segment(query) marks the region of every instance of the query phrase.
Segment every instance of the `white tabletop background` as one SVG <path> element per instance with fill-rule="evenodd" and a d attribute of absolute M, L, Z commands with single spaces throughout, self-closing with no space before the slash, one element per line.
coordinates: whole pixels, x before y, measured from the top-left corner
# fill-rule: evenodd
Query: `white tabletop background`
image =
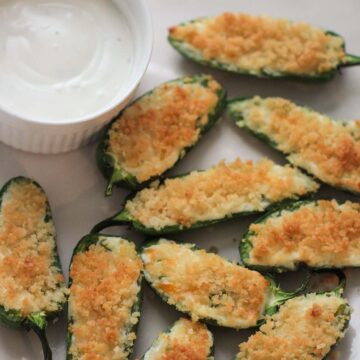
<path fill-rule="evenodd" d="M 360 54 L 360 0 L 303 0 L 299 1 L 277 0 L 147 0 L 152 12 L 155 34 L 155 43 L 151 62 L 138 93 L 142 93 L 163 82 L 183 75 L 209 71 L 229 89 L 229 96 L 264 95 L 280 95 L 340 119 L 360 119 L 360 67 L 346 69 L 332 81 L 326 84 L 315 85 L 255 79 L 208 70 L 184 60 L 166 43 L 167 30 L 170 26 L 191 18 L 215 15 L 225 11 L 249 12 L 255 14 L 265 14 L 297 20 L 302 20 L 324 28 L 333 30 L 343 35 L 347 41 L 347 48 L 350 53 Z M 58 235 L 58 247 L 66 277 L 72 250 L 80 238 L 88 232 L 94 224 L 117 211 L 122 205 L 126 190 L 115 190 L 112 198 L 103 198 L 105 182 L 96 167 L 94 159 L 95 146 L 91 145 L 68 154 L 47 156 L 25 153 L 0 144 L 0 184 L 14 176 L 23 175 L 33 177 L 44 187 L 50 199 Z M 173 174 L 210 166 L 222 159 L 232 160 L 236 157 L 257 160 L 265 155 L 280 163 L 284 163 L 284 158 L 259 141 L 237 128 L 228 119 L 223 118 L 188 156 L 177 166 Z M 238 241 L 253 217 L 235 220 L 209 228 L 177 235 L 172 237 L 195 243 L 207 249 L 215 245 L 223 256 L 231 260 L 239 260 Z M 141 320 L 133 358 L 141 356 L 157 335 L 179 317 L 179 313 L 164 303 L 146 286 Z M 360 317 L 360 270 L 347 271 L 348 283 L 346 294 L 354 310 L 347 336 L 336 349 L 337 356 L 329 358 L 343 360 L 358 360 L 360 355 Z M 41 359 L 41 350 L 35 335 L 0 327 L 0 360 L 29 359 Z M 211 328 L 215 334 L 216 349 L 215 358 L 220 360 L 231 359 L 237 352 L 238 344 L 249 336 L 250 331 L 237 332 L 229 329 Z M 55 360 L 65 359 L 66 315 L 62 314 L 60 320 L 49 327 L 48 333 Z M 124 228 L 116 228 L 115 233 L 139 241 L 141 236 Z M 352 198 L 323 186 L 321 194 Z"/>

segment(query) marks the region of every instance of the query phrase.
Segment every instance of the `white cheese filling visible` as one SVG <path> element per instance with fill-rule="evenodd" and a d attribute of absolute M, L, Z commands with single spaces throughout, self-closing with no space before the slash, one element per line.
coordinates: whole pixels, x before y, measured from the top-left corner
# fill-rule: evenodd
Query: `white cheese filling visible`
<path fill-rule="evenodd" d="M 296 359 L 317 360 L 323 359 L 337 341 L 344 336 L 344 329 L 348 320 L 350 319 L 350 307 L 344 299 L 332 294 L 328 295 L 322 294 L 310 294 L 291 299 L 281 306 L 279 312 L 271 316 L 267 317 L 265 324 L 261 326 L 260 330 L 250 337 L 247 342 L 240 344 L 240 351 L 237 355 L 236 360 L 292 360 Z"/>
<path fill-rule="evenodd" d="M 55 236 L 54 224 L 50 221 L 45 221 L 48 205 L 47 198 L 43 191 L 29 180 L 12 181 L 8 187 L 2 197 L 0 217 L 0 303 L 6 310 L 13 309 L 18 310 L 23 317 L 39 312 L 57 312 L 65 301 L 67 292 L 63 276 L 60 269 L 54 264 Z"/>
<path fill-rule="evenodd" d="M 280 166 L 267 159 L 263 159 L 255 164 L 250 161 L 244 162 L 237 158 L 234 162 L 228 163 L 221 162 L 217 165 L 205 171 L 195 171 L 186 176 L 165 180 L 164 184 L 154 183 L 149 187 L 138 192 L 134 198 L 128 201 L 125 206 L 131 217 L 148 227 L 158 229 L 174 225 L 184 228 L 188 227 L 197 222 L 223 219 L 238 213 L 249 212 L 260 212 L 265 210 L 270 204 L 291 198 L 295 199 L 310 192 L 314 192 L 318 186 L 313 180 L 296 169 L 286 166 Z"/>
<path fill-rule="evenodd" d="M 247 328 L 255 325 L 261 316 L 268 298 L 269 288 L 269 281 L 259 273 L 252 271 L 230 262 L 217 255 L 196 249 L 190 244 L 177 244 L 172 241 L 161 239 L 158 243 L 145 248 L 141 256 L 144 263 L 144 273 L 146 278 L 151 284 L 169 304 L 176 306 L 178 310 L 189 313 L 194 321 L 201 319 L 210 319 L 215 321 L 221 326 L 236 328 Z"/>
<path fill-rule="evenodd" d="M 70 288 L 69 307 L 69 331 L 71 335 L 71 344 L 69 352 L 75 359 L 95 358 L 99 356 L 105 359 L 123 360 L 128 357 L 136 337 L 133 327 L 138 323 L 140 315 L 139 311 L 133 309 L 139 298 L 142 263 L 137 254 L 134 244 L 124 239 L 117 237 L 100 236 L 98 242 L 90 246 L 86 251 L 75 254 L 71 264 L 70 275 L 72 279 L 72 284 Z"/>
<path fill-rule="evenodd" d="M 277 214 L 269 217 L 262 222 L 251 225 L 248 240 L 251 244 L 252 248 L 249 253 L 248 262 L 253 265 L 276 266 L 281 266 L 293 269 L 301 262 L 313 267 L 337 267 L 360 266 L 360 209 L 359 204 L 350 202 L 340 204 L 335 201 L 321 200 L 301 206 L 294 210 L 283 210 L 280 216 Z"/>
<path fill-rule="evenodd" d="M 226 13 L 212 18 L 203 18 L 170 28 L 170 38 L 187 54 L 191 54 L 195 59 L 212 63 L 218 67 L 223 67 L 231 71 L 240 71 L 256 75 L 266 74 L 271 75 L 293 74 L 309 76 L 321 75 L 334 69 L 345 60 L 344 42 L 341 37 L 328 34 L 323 30 L 302 22 L 292 22 L 286 19 L 277 19 L 267 16 L 255 16 L 243 13 Z"/>
<path fill-rule="evenodd" d="M 265 136 L 274 144 L 272 145 L 288 156 L 288 160 L 295 166 L 303 168 L 324 182 L 333 186 L 343 188 L 357 193 L 360 192 L 360 144 L 359 137 L 360 121 L 353 121 L 348 123 L 337 121 L 305 107 L 299 106 L 283 98 L 262 98 L 256 97 L 241 101 L 236 101 L 229 104 L 229 111 L 238 117 L 237 123 L 239 127 L 248 127 L 251 131 Z"/>
<path fill-rule="evenodd" d="M 205 325 L 200 323 L 194 322 L 185 318 L 181 318 L 174 324 L 170 330 L 159 335 L 158 337 L 144 356 L 144 360 L 168 360 L 180 358 L 183 360 L 210 360 L 214 358 L 209 356 L 213 345 L 213 339 L 212 335 Z"/>
<path fill-rule="evenodd" d="M 119 167 L 134 176 L 139 182 L 147 181 L 152 177 L 157 176 L 173 166 L 185 153 L 185 149 L 194 145 L 199 139 L 204 128 L 209 125 L 210 118 L 209 113 L 213 116 L 219 100 L 218 92 L 221 87 L 211 76 L 203 75 L 202 76 L 186 77 L 160 85 L 137 100 L 122 113 L 111 126 L 108 135 L 108 144 L 106 152 L 113 157 Z M 207 82 L 206 86 L 201 82 Z"/>

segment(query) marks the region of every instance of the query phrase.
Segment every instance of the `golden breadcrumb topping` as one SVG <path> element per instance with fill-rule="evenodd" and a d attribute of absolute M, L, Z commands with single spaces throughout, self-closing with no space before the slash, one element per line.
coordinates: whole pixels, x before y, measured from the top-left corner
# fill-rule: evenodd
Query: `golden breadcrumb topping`
<path fill-rule="evenodd" d="M 335 267 L 352 266 L 360 266 L 360 205 L 355 203 L 347 202 L 341 205 L 334 200 L 330 201 L 321 200 L 314 203 L 307 204 L 294 211 L 282 211 L 281 217 L 271 217 L 262 223 L 254 224 L 250 226 L 251 235 L 249 239 L 253 247 L 250 253 L 249 263 L 276 266 L 287 266 L 294 267 L 299 261 L 314 267 L 329 266 Z"/>
<path fill-rule="evenodd" d="M 287 166 L 283 167 L 275 164 L 271 160 L 264 159 L 255 164 L 250 161 L 244 162 L 238 159 L 233 162 L 227 164 L 222 161 L 217 165 L 205 171 L 195 171 L 186 176 L 166 180 L 162 185 L 155 181 L 151 187 L 142 190 L 131 200 L 127 201 L 125 207 L 132 217 L 148 227 L 160 229 L 166 226 L 176 225 L 182 227 L 190 227 L 194 222 L 221 219 L 242 212 L 262 211 L 272 203 L 289 198 L 295 198 L 317 189 L 318 185 L 309 178 L 293 168 Z"/>
<path fill-rule="evenodd" d="M 207 125 L 209 120 L 208 114 L 214 111 L 219 99 L 217 93 L 221 86 L 210 76 L 202 76 L 209 81 L 207 87 L 198 83 L 184 80 L 165 83 L 143 97 L 125 110 L 118 120 L 113 124 L 109 132 L 109 144 L 107 152 L 114 156 L 121 167 L 134 176 L 140 183 L 162 173 L 173 166 L 184 154 L 184 149 L 195 144 L 200 137 L 201 129 Z"/>
<path fill-rule="evenodd" d="M 134 244 L 120 238 L 108 237 L 102 237 L 96 245 L 91 245 L 87 251 L 78 253 L 73 257 L 70 273 L 72 280 L 69 302 L 71 319 L 69 330 L 72 335 L 72 341 L 70 352 L 74 359 L 89 360 L 98 360 L 109 359 L 120 360 L 127 359 L 136 336 L 131 327 L 139 322 L 140 313 L 132 309 L 137 302 L 140 290 L 139 281 L 142 269 L 142 262 L 136 252 Z"/>
<path fill-rule="evenodd" d="M 243 360 L 322 360 L 338 339 L 343 337 L 343 330 L 350 316 L 349 312 L 342 308 L 347 305 L 345 300 L 335 295 L 323 295 L 309 294 L 309 295 L 297 297 L 286 302 L 280 309 L 278 313 L 266 319 L 266 323 L 260 327 L 260 330 L 250 337 L 248 341 L 240 345 L 240 351 L 235 359 Z"/>
<path fill-rule="evenodd" d="M 66 298 L 66 290 L 63 276 L 58 268 L 54 265 L 55 235 L 55 229 L 53 223 L 44 221 L 47 215 L 48 201 L 43 191 L 29 180 L 12 181 L 3 195 L 0 217 L 0 303 L 6 310 L 13 309 L 19 310 L 22 316 L 27 316 L 31 313 L 57 311 L 60 303 L 64 303 Z"/>
<path fill-rule="evenodd" d="M 255 326 L 263 310 L 270 282 L 259 273 L 229 262 L 217 255 L 208 253 L 204 250 L 198 250 L 191 244 L 180 244 L 162 239 L 156 244 L 144 249 L 142 257 L 145 268 L 145 276 L 156 290 L 162 295 L 167 298 L 167 302 L 175 306 L 181 311 L 190 313 L 193 321 L 201 319 L 212 319 L 222 326 L 239 328 Z"/>
<path fill-rule="evenodd" d="M 170 28 L 170 38 L 185 43 L 190 49 L 195 51 L 206 60 L 212 60 L 231 66 L 233 70 L 240 69 L 255 74 L 260 74 L 264 72 L 271 74 L 287 73 L 313 75 L 325 73 L 335 68 L 345 60 L 344 42 L 342 38 L 328 34 L 324 31 L 308 24 L 301 22 L 294 22 L 284 19 L 276 19 L 265 16 L 254 16 L 242 13 L 226 13 L 213 18 L 206 18 Z"/>
<path fill-rule="evenodd" d="M 255 131 L 266 134 L 277 144 L 278 149 L 289 154 L 288 160 L 295 165 L 304 168 L 324 182 L 334 186 L 345 188 L 358 192 L 360 191 L 360 139 L 355 137 L 359 131 L 355 129 L 360 126 L 360 121 L 354 126 L 349 126 L 331 119 L 281 98 L 269 98 L 263 99 L 257 97 L 233 105 L 238 110 L 243 112 L 245 125 Z"/>
<path fill-rule="evenodd" d="M 169 331 L 161 334 L 144 356 L 144 360 L 208 360 L 213 359 L 210 354 L 213 343 L 213 339 L 211 334 L 205 325 L 182 318 L 177 321 Z"/>

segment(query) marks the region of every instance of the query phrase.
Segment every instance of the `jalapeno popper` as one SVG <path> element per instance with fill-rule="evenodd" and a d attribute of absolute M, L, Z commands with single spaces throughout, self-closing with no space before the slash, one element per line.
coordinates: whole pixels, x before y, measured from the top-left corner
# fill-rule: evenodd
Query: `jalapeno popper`
<path fill-rule="evenodd" d="M 202 18 L 182 23 L 176 26 L 171 27 L 169 33 L 169 42 L 179 53 L 191 60 L 200 64 L 235 73 L 253 75 L 258 77 L 277 78 L 284 78 L 303 81 L 325 81 L 331 79 L 336 73 L 339 68 L 360 64 L 360 57 L 345 53 L 345 40 L 336 33 L 317 28 L 303 22 L 294 22 L 284 19 L 276 19 L 266 16 L 257 16 L 241 13 L 225 13 L 212 18 Z"/>
<path fill-rule="evenodd" d="M 142 262 L 136 251 L 134 244 L 121 238 L 107 235 L 88 235 L 83 238 L 75 248 L 70 267 L 70 282 L 69 315 L 67 354 L 67 359 L 71 360 L 86 359 L 129 359 L 136 336 L 136 327 L 139 322 L 141 302 Z"/>
<path fill-rule="evenodd" d="M 131 224 L 137 230 L 150 235 L 176 232 L 189 229 L 202 227 L 231 218 L 249 214 L 262 212 L 274 205 L 290 199 L 296 199 L 315 192 L 318 188 L 317 183 L 299 171 L 290 167 L 277 165 L 270 160 L 264 159 L 255 164 L 250 161 L 244 162 L 239 159 L 231 163 L 221 162 L 217 165 L 205 171 L 195 171 L 190 174 L 167 179 L 162 182 L 155 182 L 150 187 L 143 189 L 127 200 L 123 210 L 119 213 L 94 227 L 93 232 L 97 232 L 105 227 L 126 224 Z"/>
<path fill-rule="evenodd" d="M 53 222 L 49 203 L 46 195 L 42 188 L 33 180 L 23 177 L 18 177 L 10 180 L 0 191 L 0 321 L 5 325 L 16 328 L 23 328 L 27 330 L 33 330 L 40 338 L 44 354 L 44 359 L 52 359 L 51 350 L 46 339 L 45 330 L 48 319 L 55 317 L 61 312 L 66 301 L 67 292 L 56 247 L 55 236 L 55 228 Z"/>
<path fill-rule="evenodd" d="M 348 201 L 340 204 L 335 200 L 317 200 L 315 201 L 301 201 L 290 204 L 267 214 L 251 225 L 241 241 L 240 246 L 241 257 L 245 266 L 260 270 L 279 271 L 296 270 L 302 263 L 312 268 L 329 268 L 360 267 L 360 204 Z"/>
<path fill-rule="evenodd" d="M 322 294 L 318 294 L 312 293 L 294 298 L 289 300 L 279 308 L 279 312 L 266 318 L 266 322 L 260 327 L 259 331 L 250 337 L 247 342 L 240 344 L 240 351 L 234 360 L 277 360 L 281 359 L 286 360 L 300 359 L 319 360 L 324 359 L 338 341 L 344 337 L 350 318 L 351 312 L 351 308 L 345 299 L 343 299 L 338 291 L 333 291 Z"/>
<path fill-rule="evenodd" d="M 169 360 L 173 359 L 190 360 L 214 360 L 213 347 L 213 335 L 204 324 L 195 322 L 181 317 L 167 332 L 161 334 L 154 342 L 148 351 L 143 355 L 142 360 Z"/>
<path fill-rule="evenodd" d="M 286 155 L 289 162 L 313 175 L 326 184 L 358 194 L 360 193 L 360 121 L 345 122 L 335 121 L 310 109 L 299 106 L 285 99 L 279 98 L 261 98 L 256 96 L 252 98 L 236 99 L 230 101 L 228 105 L 228 112 L 239 127 L 244 127 L 252 133 Z"/>
<path fill-rule="evenodd" d="M 202 320 L 220 326 L 238 329 L 250 328 L 258 325 L 265 315 L 274 313 L 280 305 L 288 299 L 296 296 L 297 292 L 287 293 L 282 291 L 270 277 L 266 277 L 259 273 L 245 268 L 230 262 L 217 255 L 198 249 L 192 244 L 179 244 L 173 241 L 161 239 L 145 246 L 142 251 L 141 255 L 144 265 L 144 276 L 150 285 L 164 301 L 173 306 L 179 311 L 189 314 L 193 321 Z"/>
<path fill-rule="evenodd" d="M 107 196 L 111 193 L 113 185 L 125 186 L 133 189 L 159 176 L 171 168 L 199 141 L 203 134 L 213 126 L 218 119 L 225 105 L 226 94 L 224 88 L 209 75 L 196 75 L 185 77 L 165 83 L 154 89 L 138 99 L 124 110 L 118 117 L 113 120 L 104 133 L 100 141 L 97 152 L 97 161 L 100 169 L 108 181 Z"/>

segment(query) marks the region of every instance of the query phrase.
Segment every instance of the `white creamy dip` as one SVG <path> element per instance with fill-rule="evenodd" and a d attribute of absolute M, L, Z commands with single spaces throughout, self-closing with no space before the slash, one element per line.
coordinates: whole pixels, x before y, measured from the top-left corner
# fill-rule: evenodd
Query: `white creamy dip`
<path fill-rule="evenodd" d="M 0 0 L 0 107 L 16 115 L 30 119 L 57 122 L 81 118 L 115 105 L 117 98 L 130 78 L 133 66 L 133 42 L 129 26 L 123 14 L 111 0 Z"/>

